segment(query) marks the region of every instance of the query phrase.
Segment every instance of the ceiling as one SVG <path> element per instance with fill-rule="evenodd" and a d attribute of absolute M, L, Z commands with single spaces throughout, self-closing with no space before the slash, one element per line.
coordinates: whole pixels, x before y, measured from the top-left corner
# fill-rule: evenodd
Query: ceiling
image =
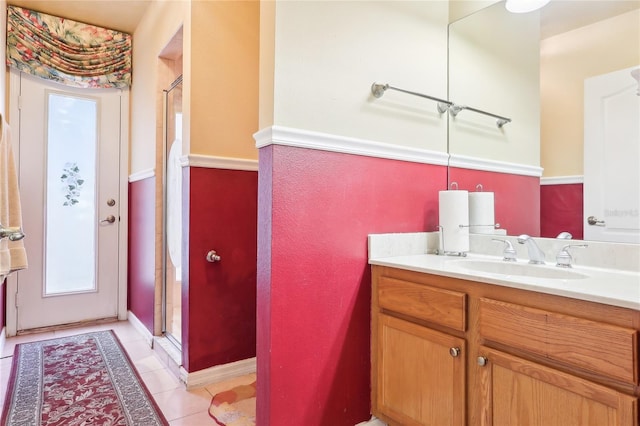
<path fill-rule="evenodd" d="M 584 26 L 636 9 L 640 8 L 640 0 L 553 0 L 543 8 L 541 12 L 541 38 L 545 38 L 578 28 Z"/>
<path fill-rule="evenodd" d="M 132 34 L 145 12 L 148 6 L 153 0 L 7 0 L 7 3 L 21 7 L 81 22 L 116 30 Z"/>

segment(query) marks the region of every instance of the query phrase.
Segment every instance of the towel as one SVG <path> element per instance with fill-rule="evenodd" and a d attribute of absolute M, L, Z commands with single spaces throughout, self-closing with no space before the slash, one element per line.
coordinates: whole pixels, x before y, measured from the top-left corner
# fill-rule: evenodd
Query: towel
<path fill-rule="evenodd" d="M 0 224 L 5 227 L 17 227 L 22 229 L 21 205 L 18 186 L 18 178 L 12 150 L 10 128 L 1 114 L 0 117 Z M 7 237 L 0 241 L 0 282 L 10 273 L 27 267 L 27 258 L 23 241 L 10 241 Z"/>

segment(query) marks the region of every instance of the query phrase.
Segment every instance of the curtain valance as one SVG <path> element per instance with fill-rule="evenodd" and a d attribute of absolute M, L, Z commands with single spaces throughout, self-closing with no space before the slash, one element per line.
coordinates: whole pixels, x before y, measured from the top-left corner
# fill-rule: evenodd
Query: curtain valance
<path fill-rule="evenodd" d="M 7 64 L 29 74 L 77 87 L 110 88 L 125 88 L 131 85 L 131 53 L 132 43 L 130 34 L 78 22 L 14 6 L 7 5 Z"/>

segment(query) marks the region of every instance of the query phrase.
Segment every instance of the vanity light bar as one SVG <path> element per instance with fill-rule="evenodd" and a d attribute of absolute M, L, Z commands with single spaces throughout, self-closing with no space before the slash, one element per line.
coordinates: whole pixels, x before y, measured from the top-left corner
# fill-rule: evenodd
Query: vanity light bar
<path fill-rule="evenodd" d="M 431 96 L 420 93 L 394 87 L 387 84 L 381 84 L 374 82 L 371 86 L 371 92 L 375 98 L 381 98 L 385 91 L 389 89 L 432 100 L 438 102 L 438 112 L 442 114 L 448 110 L 453 117 L 456 117 L 459 112 L 463 110 L 467 110 L 493 117 L 497 119 L 496 124 L 498 128 L 502 128 L 506 124 L 512 121 L 511 119 L 471 107 L 463 105 L 457 105 L 452 102 Z"/>

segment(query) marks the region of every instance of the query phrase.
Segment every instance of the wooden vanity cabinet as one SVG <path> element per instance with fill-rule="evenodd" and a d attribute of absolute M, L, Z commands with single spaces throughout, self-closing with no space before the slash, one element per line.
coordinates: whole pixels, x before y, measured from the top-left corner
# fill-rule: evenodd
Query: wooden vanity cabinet
<path fill-rule="evenodd" d="M 374 414 L 389 424 L 408 425 L 464 425 L 466 406 L 466 342 L 463 337 L 466 326 L 466 294 L 379 274 L 373 281 L 372 350 L 372 397 Z"/>
<path fill-rule="evenodd" d="M 555 369 L 549 368 L 531 361 L 489 348 L 481 347 L 481 363 L 485 363 L 480 370 L 482 388 L 478 390 L 481 397 L 481 425 L 508 425 L 607 426 L 630 425 L 637 424 L 637 398 Z"/>
<path fill-rule="evenodd" d="M 387 267 L 372 266 L 372 413 L 390 425 L 513 425 L 564 426 L 639 425 L 639 349 L 640 312 L 603 304 Z"/>
<path fill-rule="evenodd" d="M 408 321 L 380 313 L 378 324 L 379 343 L 377 357 L 378 361 L 377 388 L 376 396 L 379 418 L 384 417 L 404 425 L 442 425 L 447 424 L 464 425 L 465 395 L 465 364 L 463 355 L 466 350 L 464 340 Z M 435 411 L 432 407 L 439 407 Z"/>

